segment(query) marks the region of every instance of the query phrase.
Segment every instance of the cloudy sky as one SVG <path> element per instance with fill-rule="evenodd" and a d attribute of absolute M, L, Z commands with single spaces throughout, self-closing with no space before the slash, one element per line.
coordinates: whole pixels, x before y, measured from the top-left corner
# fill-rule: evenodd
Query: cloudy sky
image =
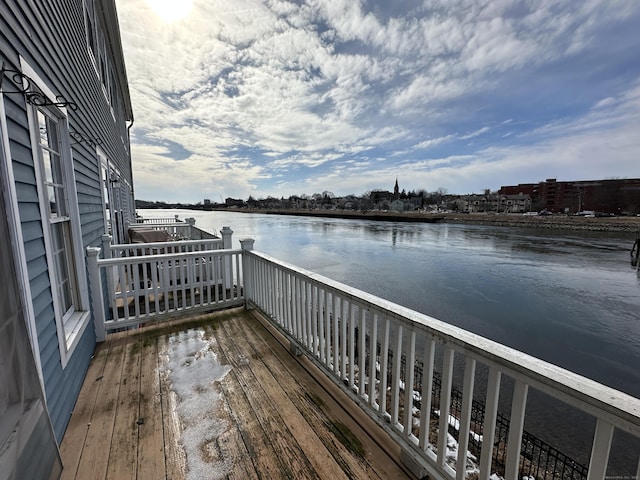
<path fill-rule="evenodd" d="M 549 178 L 572 180 L 640 177 L 640 4 L 637 0 L 523 1 L 485 0 L 296 0 L 116 0 L 135 118 L 132 136 L 134 179 L 137 199 L 196 202 L 208 199 L 284 196 L 329 191 L 339 195 L 391 188 L 397 176 L 401 189 L 446 190 L 450 193 L 470 193 Z"/>

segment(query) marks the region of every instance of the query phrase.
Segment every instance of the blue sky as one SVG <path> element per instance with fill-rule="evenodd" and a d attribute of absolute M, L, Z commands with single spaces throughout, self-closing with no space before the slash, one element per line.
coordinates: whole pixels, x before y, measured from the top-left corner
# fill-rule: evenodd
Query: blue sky
<path fill-rule="evenodd" d="M 464 194 L 556 177 L 559 181 L 640 177 L 640 3 L 636 0 L 527 1 L 417 0 L 374 1 L 340 0 L 260 1 L 246 0 L 116 0 L 135 117 L 131 138 L 136 199 L 192 202 L 209 199 L 284 196 L 329 191 L 339 195 L 392 188 L 397 176 L 401 188 Z"/>

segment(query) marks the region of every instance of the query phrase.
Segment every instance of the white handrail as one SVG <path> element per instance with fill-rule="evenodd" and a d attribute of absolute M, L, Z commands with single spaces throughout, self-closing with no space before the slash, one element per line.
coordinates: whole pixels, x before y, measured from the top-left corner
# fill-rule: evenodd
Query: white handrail
<path fill-rule="evenodd" d="M 258 252 L 246 251 L 243 260 L 248 304 L 257 308 L 279 328 L 297 348 L 303 350 L 339 386 L 343 389 L 402 446 L 404 457 L 417 473 L 442 479 L 465 478 L 461 467 L 467 463 L 466 448 L 459 449 L 457 458 L 452 461 L 447 457 L 447 431 L 450 420 L 449 409 L 454 355 L 463 357 L 464 384 L 458 430 L 466 436 L 459 444 L 465 447 L 470 435 L 486 435 L 489 440 L 495 435 L 495 411 L 502 378 L 507 375 L 516 381 L 511 403 L 511 426 L 507 447 L 506 478 L 516 477 L 521 462 L 520 453 L 528 390 L 539 390 L 595 417 L 598 427 L 593 443 L 588 478 L 603 478 L 606 471 L 613 430 L 619 429 L 640 438 L 640 400 L 569 371 L 454 326 Z M 442 369 L 442 393 L 439 399 L 440 424 L 438 432 L 426 431 L 432 423 L 417 412 L 415 419 L 404 414 L 414 410 L 413 397 L 422 395 L 429 406 L 432 377 L 434 344 L 441 351 Z M 474 386 L 473 380 L 476 363 L 489 367 L 489 379 L 486 391 L 486 422 L 482 432 L 472 431 L 471 412 Z M 491 473 L 491 458 L 494 445 L 492 441 L 483 444 L 480 459 L 480 478 L 488 479 Z M 423 385 L 418 385 L 412 372 L 402 373 L 400 357 L 406 358 L 406 365 L 413 365 L 416 358 L 424 359 Z M 382 345 L 379 352 L 371 345 Z"/>
<path fill-rule="evenodd" d="M 104 341 L 108 332 L 127 327 L 137 326 L 148 322 L 196 312 L 244 305 L 242 261 L 242 250 L 218 249 L 177 253 L 167 253 L 137 256 L 129 256 L 99 259 L 100 248 L 88 247 L 87 254 L 90 286 L 94 311 L 96 335 L 98 341 Z"/>
<path fill-rule="evenodd" d="M 108 251 L 105 247 L 105 257 L 110 258 L 137 256 L 165 253 L 183 253 L 187 252 L 223 249 L 224 245 L 222 239 L 217 238 L 215 239 L 190 240 L 159 242 L 139 243 L 116 244 L 108 246 Z"/>
<path fill-rule="evenodd" d="M 161 224 L 176 223 L 178 219 L 178 215 L 173 217 L 147 218 L 138 217 L 135 224 L 132 224 L 132 226 L 136 224 L 140 225 L 149 224 Z"/>

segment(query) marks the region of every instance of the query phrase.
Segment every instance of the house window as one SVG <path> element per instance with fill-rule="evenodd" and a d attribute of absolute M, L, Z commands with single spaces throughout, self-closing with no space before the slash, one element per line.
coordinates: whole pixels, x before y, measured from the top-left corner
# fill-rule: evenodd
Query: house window
<path fill-rule="evenodd" d="M 104 222 L 104 232 L 107 234 L 112 235 L 111 226 L 111 203 L 110 199 L 111 195 L 110 190 L 109 171 L 108 162 L 105 154 L 98 148 L 98 156 L 100 160 L 100 165 L 101 179 Z"/>
<path fill-rule="evenodd" d="M 55 271 L 59 305 L 66 321 L 68 316 L 72 315 L 79 303 L 76 293 L 77 287 L 73 273 L 76 269 L 73 258 L 73 244 L 71 240 L 71 220 L 68 214 L 66 188 L 63 176 L 63 167 L 61 158 L 58 121 L 39 108 L 37 114 L 39 133 L 39 147 L 41 155 L 44 175 L 43 179 L 48 205 L 47 214 L 51 239 L 52 255 L 54 259 Z"/>
<path fill-rule="evenodd" d="M 117 92 L 115 78 L 114 73 L 112 67 L 109 70 L 109 100 L 113 111 L 117 111 Z"/>
<path fill-rule="evenodd" d="M 84 1 L 84 7 L 85 27 L 87 40 L 87 44 L 89 52 L 95 65 L 98 58 L 98 54 L 96 30 L 93 1 L 89 0 Z"/>
<path fill-rule="evenodd" d="M 105 37 L 95 13 L 95 5 L 94 0 L 84 0 L 84 8 L 85 26 L 88 49 L 99 79 L 101 80 L 104 95 L 112 110 L 112 116 L 114 113 L 114 98 L 115 92 L 111 92 L 114 89 L 113 76 L 107 54 L 107 43 Z"/>
<path fill-rule="evenodd" d="M 82 253 L 82 246 L 72 161 L 68 144 L 68 132 L 65 119 L 59 110 L 42 107 L 34 107 L 33 115 L 34 127 L 34 155 L 36 159 L 42 220 L 53 301 L 63 366 L 65 365 L 89 319 L 89 308 L 86 278 Z"/>
<path fill-rule="evenodd" d="M 100 46 L 99 44 L 100 52 L 100 74 L 102 81 L 105 93 L 108 99 L 107 93 L 108 89 L 108 67 L 106 51 L 106 46 L 104 37 L 101 33 L 100 38 Z"/>
<path fill-rule="evenodd" d="M 101 167 L 101 175 L 103 190 L 103 201 L 105 220 L 105 232 L 112 236 L 112 243 L 117 244 L 124 243 L 124 237 L 122 233 L 120 217 L 121 217 L 119 192 L 120 176 L 118 171 L 111 162 L 108 161 L 104 152 L 98 148 L 98 155 L 100 159 Z"/>

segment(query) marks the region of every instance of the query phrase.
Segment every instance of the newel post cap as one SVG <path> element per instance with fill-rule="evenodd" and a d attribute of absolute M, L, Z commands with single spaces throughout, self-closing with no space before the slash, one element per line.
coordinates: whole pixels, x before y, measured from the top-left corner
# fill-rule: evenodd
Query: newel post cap
<path fill-rule="evenodd" d="M 245 251 L 252 251 L 254 248 L 254 242 L 255 240 L 251 238 L 247 238 L 245 239 L 241 239 L 240 241 L 241 249 Z"/>

